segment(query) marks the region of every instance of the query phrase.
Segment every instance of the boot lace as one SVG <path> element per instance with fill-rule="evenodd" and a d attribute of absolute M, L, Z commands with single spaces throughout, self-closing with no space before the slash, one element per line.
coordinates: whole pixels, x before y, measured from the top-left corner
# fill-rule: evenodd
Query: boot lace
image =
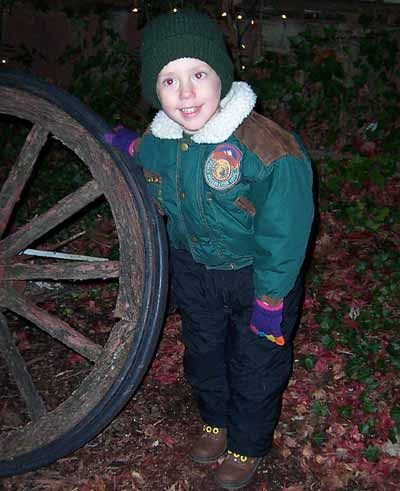
<path fill-rule="evenodd" d="M 208 433 L 206 434 L 218 435 L 221 431 L 221 429 L 217 427 L 214 427 L 210 425 L 204 424 L 203 427 L 203 432 Z"/>
<path fill-rule="evenodd" d="M 235 453 L 230 450 L 228 450 L 227 453 L 232 456 L 237 461 L 239 461 L 243 463 L 247 462 L 248 458 L 247 456 L 239 454 L 240 453 Z"/>

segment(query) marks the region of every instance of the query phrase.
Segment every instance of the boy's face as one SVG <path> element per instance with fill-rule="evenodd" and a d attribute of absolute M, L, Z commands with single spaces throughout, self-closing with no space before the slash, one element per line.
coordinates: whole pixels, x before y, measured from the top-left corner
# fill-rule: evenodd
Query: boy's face
<path fill-rule="evenodd" d="M 221 92 L 221 84 L 220 79 L 216 72 L 207 64 L 199 59 L 189 58 L 181 58 L 173 61 L 166 65 L 161 71 L 158 76 L 157 83 L 157 94 L 163 110 L 169 117 L 180 125 L 186 133 L 194 133 L 203 127 L 212 117 L 218 111 Z"/>

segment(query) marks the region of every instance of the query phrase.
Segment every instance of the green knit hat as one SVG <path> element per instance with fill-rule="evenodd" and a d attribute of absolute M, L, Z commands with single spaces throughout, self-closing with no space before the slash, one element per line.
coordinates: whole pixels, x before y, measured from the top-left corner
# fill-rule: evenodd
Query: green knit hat
<path fill-rule="evenodd" d="M 161 108 L 156 91 L 157 76 L 164 66 L 176 59 L 187 57 L 199 59 L 211 66 L 218 75 L 221 81 L 221 99 L 229 92 L 233 81 L 233 64 L 227 50 L 222 32 L 217 23 L 207 16 L 197 11 L 182 10 L 176 13 L 164 14 L 154 19 L 145 26 L 143 33 L 141 49 L 141 77 L 143 98 L 154 107 Z"/>

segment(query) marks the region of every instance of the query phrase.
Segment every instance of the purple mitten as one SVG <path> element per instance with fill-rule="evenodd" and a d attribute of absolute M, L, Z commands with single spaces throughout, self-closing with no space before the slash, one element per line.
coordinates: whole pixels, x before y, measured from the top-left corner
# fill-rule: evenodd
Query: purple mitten
<path fill-rule="evenodd" d="M 130 130 L 121 125 L 115 128 L 112 133 L 106 133 L 103 137 L 104 141 L 112 145 L 117 148 L 122 152 L 131 156 L 133 155 L 134 151 L 134 143 L 139 136 L 137 133 Z"/>
<path fill-rule="evenodd" d="M 283 308 L 283 302 L 274 307 L 267 304 L 256 298 L 253 305 L 253 310 L 250 325 L 251 330 L 260 337 L 264 337 L 280 346 L 285 345 L 285 340 L 282 333 L 281 327 Z"/>

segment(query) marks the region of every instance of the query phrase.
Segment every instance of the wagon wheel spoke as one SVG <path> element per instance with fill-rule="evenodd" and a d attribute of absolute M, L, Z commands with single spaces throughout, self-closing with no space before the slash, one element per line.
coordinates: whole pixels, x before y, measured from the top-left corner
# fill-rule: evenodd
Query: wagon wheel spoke
<path fill-rule="evenodd" d="M 130 172 L 129 163 L 103 143 L 101 136 L 108 126 L 75 98 L 37 79 L 2 70 L 0 76 L 0 131 L 12 136 L 22 127 L 34 128 L 29 140 L 44 127 L 48 129 L 47 141 L 43 138 L 43 150 L 34 152 L 32 143 L 18 156 L 0 163 L 0 308 L 9 324 L 0 321 L 0 342 L 8 348 L 12 339 L 26 364 L 18 363 L 31 378 L 47 409 L 42 417 L 30 417 L 36 404 L 26 403 L 2 354 L 0 348 L 0 385 L 5 395 L 0 402 L 0 478 L 37 469 L 77 449 L 98 434 L 122 409 L 139 386 L 150 364 L 162 326 L 167 285 L 167 252 L 162 221 L 155 212 L 140 172 Z M 91 252 L 86 256 L 69 253 L 64 247 L 72 241 L 76 231 L 86 229 L 95 215 L 98 229 L 87 235 L 91 250 L 109 250 L 109 254 Z M 14 178 L 8 178 L 5 190 L 1 191 L 12 166 L 20 184 L 14 184 Z M 81 367 L 78 359 L 70 356 L 75 352 L 86 358 L 88 363 Z M 5 149 L 11 156 L 15 151 L 13 137 Z M 30 161 L 30 165 L 15 166 L 17 162 Z M 30 345 L 22 345 L 26 334 Z M 50 137 L 58 141 L 53 146 Z M 22 343 L 15 341 L 17 333 Z M 103 233 L 107 243 L 102 242 Z"/>
<path fill-rule="evenodd" d="M 26 405 L 28 413 L 32 421 L 36 421 L 47 413 L 46 407 L 33 382 L 27 367 L 23 359 L 13 341 L 8 325 L 6 317 L 0 312 L 0 351 L 13 377 L 22 398 Z"/>
<path fill-rule="evenodd" d="M 12 169 L 0 193 L 0 237 L 2 236 L 7 225 L 15 205 L 20 198 L 24 188 L 31 174 L 37 158 L 47 139 L 48 131 L 37 124 L 33 126 L 27 137 L 24 145 L 15 164 Z"/>
<path fill-rule="evenodd" d="M 15 289 L 11 293 L 0 295 L 0 304 L 4 307 L 28 320 L 45 332 L 82 356 L 93 362 L 97 360 L 101 354 L 103 348 L 78 332 L 67 323 L 56 316 L 37 306 L 36 304 L 20 295 Z"/>
<path fill-rule="evenodd" d="M 91 180 L 76 191 L 68 195 L 46 212 L 34 219 L 0 242 L 0 257 L 5 258 L 10 258 L 28 246 L 58 225 L 62 223 L 102 195 L 103 193 L 96 181 Z"/>
<path fill-rule="evenodd" d="M 119 261 L 109 261 L 99 262 L 85 261 L 77 263 L 74 261 L 69 261 L 61 264 L 57 263 L 33 264 L 17 263 L 6 265 L 2 268 L 0 263 L 0 271 L 4 280 L 36 280 L 43 279 L 59 281 L 62 280 L 83 280 L 104 279 L 115 278 L 119 277 Z"/>

